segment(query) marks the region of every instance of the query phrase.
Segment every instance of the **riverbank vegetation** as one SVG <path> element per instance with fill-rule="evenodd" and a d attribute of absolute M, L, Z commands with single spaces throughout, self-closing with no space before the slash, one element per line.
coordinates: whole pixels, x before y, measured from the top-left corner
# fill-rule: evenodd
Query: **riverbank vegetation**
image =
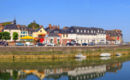
<path fill-rule="evenodd" d="M 114 56 L 118 53 L 121 53 L 123 55 L 129 55 L 130 53 L 130 47 L 128 46 L 126 47 L 1 47 L 0 50 L 0 58 L 26 58 L 24 59 L 28 58 L 26 59 L 30 58 L 32 59 L 34 58 L 39 59 L 43 59 L 48 58 L 46 59 L 51 58 L 51 59 L 60 58 L 74 58 L 76 54 L 81 53 L 84 55 L 86 55 L 88 57 L 97 57 L 102 53 L 111 53 L 113 57 Z"/>
<path fill-rule="evenodd" d="M 89 58 L 88 58 L 84 60 L 79 61 L 75 59 L 0 59 L 0 69 L 16 69 L 14 70 L 19 69 L 40 69 L 38 70 L 42 69 L 46 69 L 57 68 L 57 69 L 62 68 L 72 68 L 72 69 L 76 67 L 81 67 L 90 66 L 103 65 L 107 65 L 111 64 L 120 63 L 130 60 L 130 56 L 123 56 L 121 57 L 111 57 L 111 59 L 106 60 L 102 60 L 102 59 L 98 57 L 98 58 L 93 57 Z"/>

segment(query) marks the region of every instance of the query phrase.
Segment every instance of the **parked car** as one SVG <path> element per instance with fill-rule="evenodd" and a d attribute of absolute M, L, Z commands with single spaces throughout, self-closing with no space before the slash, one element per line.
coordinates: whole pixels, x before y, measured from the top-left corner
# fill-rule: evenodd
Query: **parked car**
<path fill-rule="evenodd" d="M 77 43 L 74 44 L 77 46 L 81 46 L 81 44 Z"/>
<path fill-rule="evenodd" d="M 0 41 L 0 45 L 8 46 L 8 42 L 4 41 Z"/>
<path fill-rule="evenodd" d="M 74 46 L 74 44 L 72 43 L 67 43 L 66 46 Z"/>
<path fill-rule="evenodd" d="M 8 42 L 4 42 L 3 46 L 4 44 L 4 46 L 8 46 Z"/>
<path fill-rule="evenodd" d="M 85 43 L 82 43 L 82 46 L 87 46 L 89 44 Z"/>
<path fill-rule="evenodd" d="M 16 42 L 16 46 L 24 46 L 24 43 L 22 43 L 18 42 L 17 44 Z"/>
<path fill-rule="evenodd" d="M 37 43 L 36 46 L 45 46 L 45 44 L 41 43 Z"/>
<path fill-rule="evenodd" d="M 45 45 L 47 46 L 54 46 L 56 45 L 52 43 L 48 43 L 48 44 Z"/>
<path fill-rule="evenodd" d="M 92 42 L 87 45 L 93 46 L 96 44 Z"/>
<path fill-rule="evenodd" d="M 25 45 L 28 46 L 33 46 L 34 44 L 30 42 L 26 42 Z"/>

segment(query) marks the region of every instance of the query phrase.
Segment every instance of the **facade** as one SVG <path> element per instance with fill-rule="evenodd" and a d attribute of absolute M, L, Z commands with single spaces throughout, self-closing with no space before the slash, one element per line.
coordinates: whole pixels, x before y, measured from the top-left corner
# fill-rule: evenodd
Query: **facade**
<path fill-rule="evenodd" d="M 62 45 L 64 45 L 69 42 L 73 40 L 74 40 L 78 43 L 80 44 L 84 43 L 91 44 L 89 45 L 94 44 L 106 44 L 106 33 L 104 29 L 100 28 L 96 28 L 92 27 L 94 28 L 82 27 L 73 26 L 71 27 L 66 29 L 62 31 Z"/>
<path fill-rule="evenodd" d="M 60 29 L 55 29 L 51 31 L 50 31 L 46 37 L 46 39 L 45 37 L 46 43 L 51 43 L 56 45 L 60 45 L 61 43 L 61 33 Z"/>
<path fill-rule="evenodd" d="M 60 45 L 61 43 L 61 32 L 62 30 L 58 27 L 60 26 L 53 25 L 53 27 L 50 23 L 49 25 L 45 30 L 47 31 L 47 35 L 45 39 L 46 43 L 51 43 L 56 45 Z"/>
<path fill-rule="evenodd" d="M 17 41 L 23 40 L 27 41 L 24 39 L 23 38 L 27 36 L 28 36 L 37 41 L 48 43 L 51 43 L 57 45 L 67 45 L 65 44 L 72 42 L 70 41 L 75 41 L 75 42 L 80 44 L 87 43 L 89 45 L 98 45 L 111 44 L 109 45 L 121 44 L 123 42 L 123 38 L 122 31 L 120 30 L 105 30 L 101 28 L 89 27 L 83 27 L 75 26 L 69 27 L 65 27 L 62 29 L 61 30 L 58 24 L 58 26 L 56 25 L 51 25 L 50 23 L 48 27 L 44 29 L 42 25 L 39 29 L 35 30 L 31 28 L 27 27 L 24 25 L 16 25 L 16 21 L 15 19 L 12 23 L 10 22 L 4 23 L 5 26 L 4 27 L 2 23 L 0 23 L 0 32 L 4 31 L 9 32 L 11 37 L 10 41 L 13 41 L 13 33 L 16 32 L 17 32 L 19 36 Z"/>
<path fill-rule="evenodd" d="M 45 39 L 45 37 L 47 33 L 43 27 L 42 27 L 38 29 L 33 32 L 32 35 L 37 42 L 39 42 L 43 43 Z"/>
<path fill-rule="evenodd" d="M 18 33 L 18 41 L 20 41 L 20 37 L 21 33 L 20 28 L 19 30 L 16 24 L 8 24 L 10 25 L 6 25 L 4 28 L 4 32 L 9 32 L 10 33 L 10 37 L 11 37 L 10 41 L 13 41 L 13 33 L 16 32 Z"/>
<path fill-rule="evenodd" d="M 123 41 L 122 36 L 123 38 L 122 31 L 120 30 L 106 30 L 106 36 L 107 44 L 113 45 L 117 44 L 121 44 Z"/>
<path fill-rule="evenodd" d="M 32 34 L 33 30 L 32 29 L 27 27 L 23 25 L 16 25 L 16 20 L 13 20 L 15 21 L 11 24 L 5 25 L 3 31 L 5 32 L 9 32 L 11 37 L 12 38 L 8 41 L 13 41 L 13 33 L 16 32 L 18 33 L 18 40 L 17 41 L 23 40 L 21 39 L 26 36 L 31 36 L 32 38 Z"/>

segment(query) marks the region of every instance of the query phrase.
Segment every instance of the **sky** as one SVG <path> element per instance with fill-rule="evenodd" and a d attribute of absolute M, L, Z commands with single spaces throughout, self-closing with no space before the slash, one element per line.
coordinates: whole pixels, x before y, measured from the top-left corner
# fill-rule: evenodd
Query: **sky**
<path fill-rule="evenodd" d="M 0 22 L 12 21 L 15 18 L 17 20 L 17 24 L 26 25 L 27 25 L 34 20 L 39 24 L 45 26 L 43 27 L 47 27 L 48 24 L 59 25 L 61 26 L 61 28 L 65 26 L 73 26 L 92 27 L 96 27 L 103 28 L 106 30 L 117 29 L 121 29 L 123 33 L 124 42 L 125 41 L 130 41 L 130 0 L 0 0 Z"/>

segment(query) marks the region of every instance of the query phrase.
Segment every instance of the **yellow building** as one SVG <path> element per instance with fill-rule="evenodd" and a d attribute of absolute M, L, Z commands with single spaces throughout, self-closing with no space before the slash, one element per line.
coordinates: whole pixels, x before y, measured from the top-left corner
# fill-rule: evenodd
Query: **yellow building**
<path fill-rule="evenodd" d="M 38 29 L 34 32 L 33 33 L 33 37 L 35 38 L 39 38 L 39 36 L 45 36 L 47 33 L 43 27 Z"/>

